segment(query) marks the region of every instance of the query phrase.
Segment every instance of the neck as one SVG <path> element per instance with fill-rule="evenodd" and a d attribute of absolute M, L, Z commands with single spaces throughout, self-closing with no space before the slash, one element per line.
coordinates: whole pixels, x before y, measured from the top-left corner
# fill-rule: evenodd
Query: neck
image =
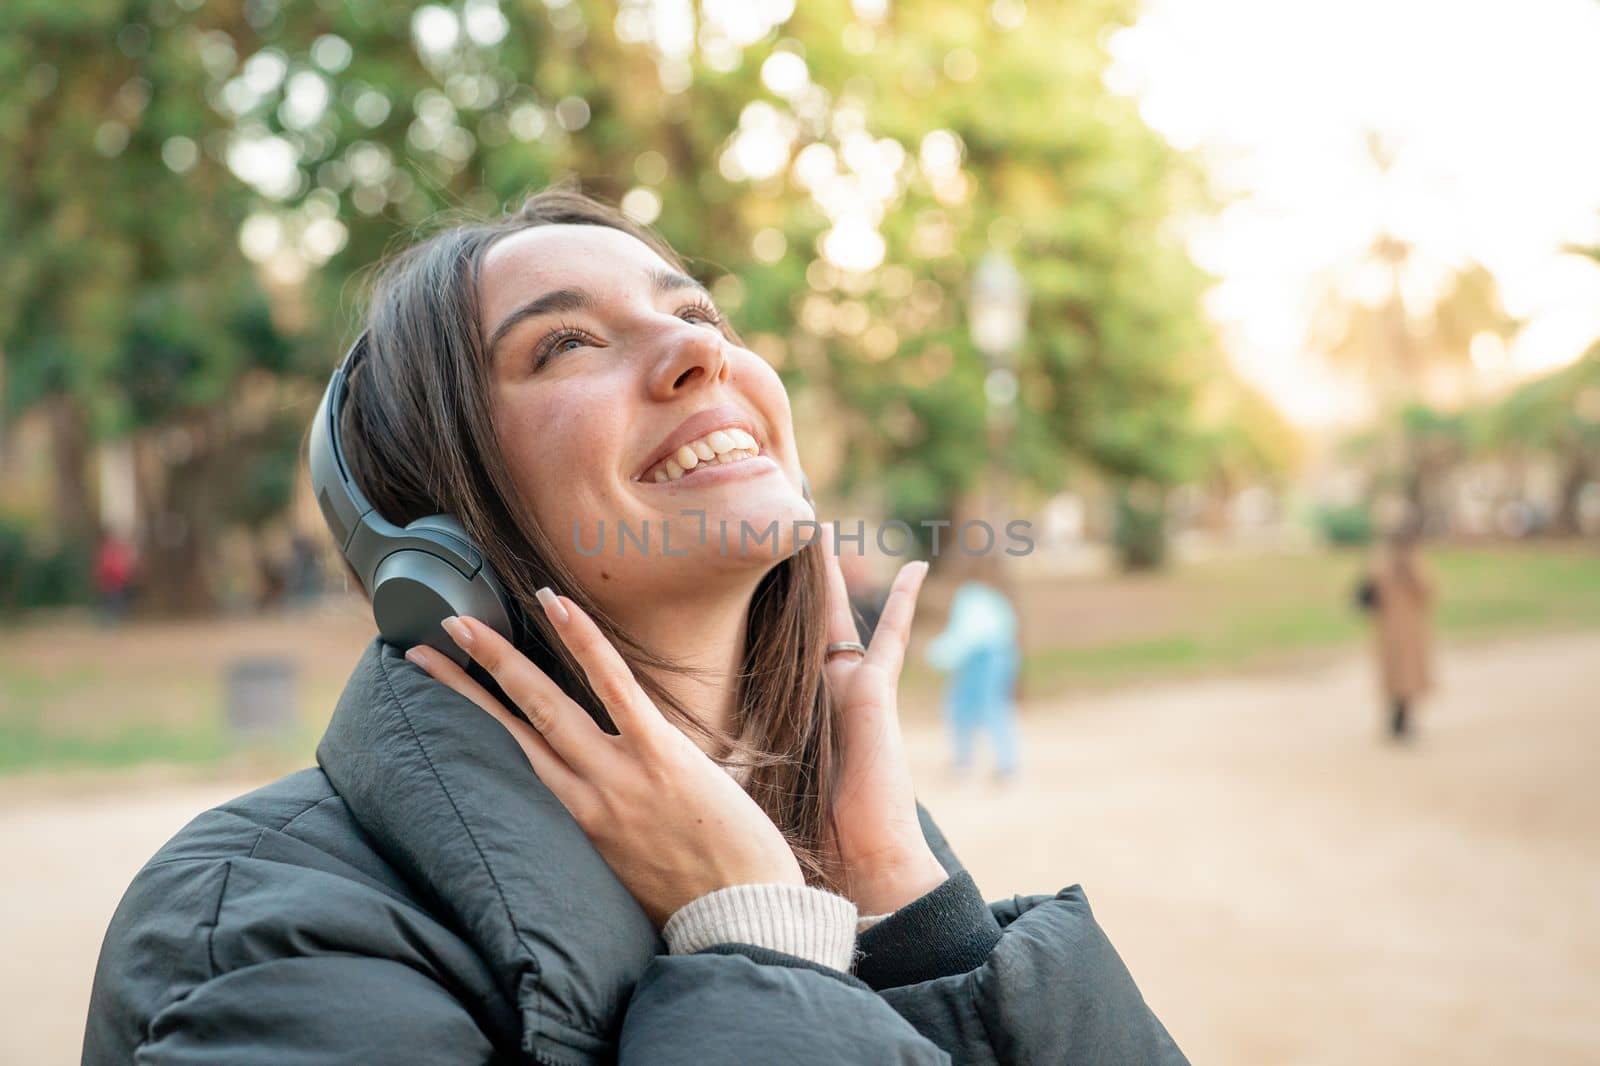
<path fill-rule="evenodd" d="M 661 679 L 663 684 L 699 722 L 715 730 L 732 731 L 737 715 L 737 675 L 743 661 L 748 613 L 756 585 L 752 580 L 707 586 L 690 592 L 679 591 L 647 603 L 635 602 L 615 612 L 615 617 L 648 648 L 655 653 L 704 672 L 698 676 L 688 677 L 672 674 Z"/>

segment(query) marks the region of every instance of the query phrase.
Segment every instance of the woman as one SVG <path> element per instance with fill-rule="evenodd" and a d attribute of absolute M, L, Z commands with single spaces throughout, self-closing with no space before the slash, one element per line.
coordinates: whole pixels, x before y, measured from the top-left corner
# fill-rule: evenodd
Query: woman
<path fill-rule="evenodd" d="M 896 686 L 923 564 L 902 569 L 869 649 L 833 648 L 856 638 L 834 552 L 801 536 L 814 513 L 803 490 L 787 397 L 775 372 L 740 342 L 667 246 L 614 211 L 559 189 L 534 197 L 513 217 L 446 230 L 401 256 L 381 276 L 369 316 L 366 361 L 352 371 L 343 437 L 353 472 L 380 513 L 397 522 L 444 511 L 460 517 L 525 613 L 515 645 L 471 617 L 446 626 L 473 662 L 470 674 L 435 649 L 368 645 L 318 749 L 318 765 L 198 817 L 137 876 L 107 933 L 91 1003 L 84 1061 L 248 1063 L 341 1062 L 1183 1062 L 1092 917 L 1079 889 L 986 905 L 915 802 L 896 718 Z M 730 552 L 699 524 L 781 528 L 777 545 Z M 593 550 L 603 524 L 653 528 L 658 551 Z"/>
<path fill-rule="evenodd" d="M 1387 706 L 1389 737 L 1396 742 L 1405 741 L 1411 737 L 1412 716 L 1418 700 L 1432 687 L 1432 663 L 1431 612 L 1434 595 L 1433 582 L 1425 570 L 1418 549 L 1420 532 L 1413 523 L 1407 523 L 1389 535 L 1384 549 L 1374 558 L 1363 584 L 1363 601 L 1369 605 L 1374 620 L 1374 646 L 1378 669 L 1378 677 Z"/>

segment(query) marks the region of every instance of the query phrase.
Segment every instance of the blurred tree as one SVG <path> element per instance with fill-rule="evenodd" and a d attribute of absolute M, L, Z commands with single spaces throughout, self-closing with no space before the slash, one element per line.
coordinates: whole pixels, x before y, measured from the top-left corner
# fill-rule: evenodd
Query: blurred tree
<path fill-rule="evenodd" d="M 794 169 L 797 178 L 811 169 L 813 197 L 825 207 L 841 186 L 874 179 L 871 161 L 904 146 L 908 163 L 893 178 L 904 190 L 882 214 L 883 262 L 863 284 L 847 271 L 827 268 L 834 243 L 847 256 L 851 234 L 866 231 L 843 207 L 832 212 L 810 292 L 800 295 L 801 355 L 813 336 L 824 341 L 827 360 L 821 369 L 850 408 L 858 411 L 846 482 L 885 471 L 890 505 L 906 517 L 948 517 L 953 498 L 983 475 L 984 364 L 969 339 L 965 299 L 971 272 L 987 248 L 1000 247 L 1017 263 L 1029 290 L 1029 324 L 1018 358 L 1019 393 L 1009 466 L 1020 481 L 1045 494 L 1063 487 L 1077 458 L 1117 484 L 1140 486 L 1132 495 L 1160 514 L 1166 488 L 1199 472 L 1192 406 L 1193 384 L 1214 350 L 1198 310 L 1205 279 L 1188 259 L 1169 222 L 1180 209 L 1199 206 L 1197 174 L 1139 119 L 1134 102 L 1104 88 L 1105 41 L 1133 12 L 1130 4 L 980 6 L 902 3 L 878 25 L 848 24 L 844 34 L 807 43 L 807 57 L 840 89 L 825 153 L 802 147 Z"/>
<path fill-rule="evenodd" d="M 1482 416 L 1476 409 L 1448 410 L 1413 401 L 1392 412 L 1386 421 L 1344 437 L 1338 450 L 1342 461 L 1371 472 L 1366 499 L 1356 507 L 1324 509 L 1318 521 L 1334 543 L 1349 542 L 1346 532 L 1353 534 L 1359 527 L 1356 514 L 1370 525 L 1365 534 L 1384 532 L 1377 525 L 1390 494 L 1400 494 L 1413 505 L 1435 533 L 1447 533 L 1455 516 L 1453 477 L 1463 465 L 1481 453 L 1485 434 Z M 1397 454 L 1404 458 L 1399 464 L 1393 458 Z"/>
<path fill-rule="evenodd" d="M 1386 281 L 1381 302 L 1371 306 L 1336 292 L 1329 293 L 1320 314 L 1318 341 L 1326 357 L 1337 367 L 1354 371 L 1364 377 L 1381 407 L 1390 413 L 1411 403 L 1441 399 L 1432 394 L 1449 391 L 1470 395 L 1471 390 L 1438 389 L 1438 384 L 1470 377 L 1475 372 L 1474 345 L 1497 344 L 1503 350 L 1523 325 L 1504 310 L 1493 275 L 1480 264 L 1472 263 L 1450 274 L 1445 288 L 1430 305 L 1419 308 L 1407 304 L 1404 281 L 1414 251 L 1407 242 L 1381 234 L 1369 250 L 1370 265 L 1381 265 Z"/>
<path fill-rule="evenodd" d="M 1574 536 L 1582 531 L 1581 504 L 1586 487 L 1600 482 L 1600 345 L 1572 365 L 1524 383 L 1488 410 L 1485 417 L 1487 446 L 1496 453 L 1514 458 L 1538 453 L 1553 457 L 1560 469 L 1560 503 L 1555 519 L 1555 531 Z"/>
<path fill-rule="evenodd" d="M 1260 392 L 1220 365 L 1216 374 L 1203 381 L 1198 388 L 1196 419 L 1196 447 L 1200 455 L 1197 485 L 1208 496 L 1214 526 L 1226 525 L 1225 509 L 1238 493 L 1253 486 L 1281 489 L 1298 468 L 1304 454 L 1304 442 L 1295 427 Z"/>
<path fill-rule="evenodd" d="M 0 347 L 7 361 L 1 419 L 38 407 L 50 410 L 56 480 L 55 514 L 60 540 L 87 552 L 99 533 L 89 460 L 96 440 L 132 434 L 141 484 L 145 584 L 162 607 L 203 608 L 211 604 L 206 572 L 214 526 L 210 503 L 215 485 L 205 473 L 234 454 L 235 403 L 247 374 L 282 370 L 286 348 L 271 322 L 252 266 L 239 252 L 239 225 L 253 197 L 227 171 L 227 122 L 206 102 L 214 71 L 233 56 L 230 32 L 247 38 L 254 4 L 220 1 L 207 6 L 164 0 L 62 4 L 20 0 L 0 10 L 0 74 L 13 89 L 0 100 L 0 232 L 9 252 L 0 272 Z"/>
<path fill-rule="evenodd" d="M 1453 512 L 1451 475 L 1469 458 L 1473 434 L 1468 415 L 1458 411 L 1444 411 L 1422 404 L 1410 404 L 1398 414 L 1408 465 L 1407 491 L 1422 515 L 1429 518 L 1439 533 L 1448 531 Z"/>
<path fill-rule="evenodd" d="M 1363 261 L 1352 266 L 1346 277 L 1378 276 L 1378 299 L 1363 301 L 1334 286 L 1325 293 L 1313 326 L 1313 341 L 1332 365 L 1359 373 L 1371 389 L 1381 425 L 1375 486 L 1396 488 L 1425 518 L 1442 491 L 1437 476 L 1450 467 L 1440 459 L 1437 428 L 1422 415 L 1442 400 L 1441 382 L 1468 382 L 1457 399 L 1471 399 L 1475 352 L 1488 345 L 1502 351 L 1523 325 L 1504 310 L 1494 277 L 1482 264 L 1470 263 L 1452 272 L 1431 302 L 1415 307 L 1415 248 L 1388 228 L 1380 228 Z M 1388 182 L 1396 164 L 1395 148 L 1375 131 L 1366 138 L 1369 158 L 1381 181 Z"/>
<path fill-rule="evenodd" d="M 486 214 L 568 174 L 685 249 L 747 338 L 799 393 L 815 390 L 843 449 L 842 489 L 882 478 L 890 511 L 909 520 L 949 516 L 985 471 L 983 366 L 967 335 L 968 269 L 988 247 L 1008 248 L 1032 290 L 1010 466 L 1021 482 L 1048 493 L 1086 466 L 1159 510 L 1166 488 L 1202 473 L 1213 455 L 1194 419 L 1194 385 L 1220 365 L 1198 303 L 1205 279 L 1185 255 L 1171 218 L 1202 201 L 1199 173 L 1141 122 L 1135 102 L 1106 91 L 1107 34 L 1133 16 L 1132 0 L 1072 5 L 955 2 L 680 4 L 657 0 L 407 3 L 372 0 L 106 0 L 72 6 L 25 0 L 7 7 L 0 64 L 23 89 L 0 105 L 3 231 L 21 250 L 0 308 L 0 347 L 8 353 L 7 411 L 56 400 L 94 433 L 138 432 L 143 470 L 161 473 L 146 540 L 187 566 L 180 602 L 203 601 L 205 541 L 241 514 L 205 504 L 249 468 L 255 448 L 288 450 L 267 427 L 273 408 L 310 415 L 319 383 L 353 330 L 351 280 L 419 225 L 455 208 Z M 261 312 L 262 282 L 273 296 L 273 317 Z M 290 346 L 274 321 L 302 336 Z"/>
<path fill-rule="evenodd" d="M 1075 455 L 1117 478 L 1168 486 L 1194 471 L 1189 402 L 1196 358 L 1208 343 L 1197 307 L 1203 280 L 1165 224 L 1198 186 L 1195 173 L 1140 121 L 1133 101 L 1110 95 L 1102 84 L 1107 29 L 1130 17 L 1132 4 L 1099 2 L 1064 11 L 1044 5 L 907 3 L 882 11 L 826 0 L 799 9 L 588 2 L 511 6 L 485 0 L 452 5 L 300 5 L 280 13 L 270 35 L 282 76 L 267 91 L 225 91 L 241 136 L 291 145 L 299 174 L 257 181 L 298 189 L 272 207 L 279 234 L 309 234 L 322 218 L 337 221 L 336 249 L 317 276 L 324 312 L 344 305 L 347 279 L 392 243 L 395 232 L 451 207 L 488 211 L 569 173 L 690 252 L 752 344 L 796 387 L 826 390 L 847 458 L 841 488 L 882 477 L 890 510 L 904 518 L 945 517 L 984 472 L 982 366 L 968 339 L 963 301 L 969 266 L 991 243 L 1011 248 L 1033 290 L 1033 319 L 1021 369 L 1023 392 L 1011 466 L 1039 490 L 1059 488 Z M 293 110 L 297 89 L 326 103 L 314 120 Z"/>

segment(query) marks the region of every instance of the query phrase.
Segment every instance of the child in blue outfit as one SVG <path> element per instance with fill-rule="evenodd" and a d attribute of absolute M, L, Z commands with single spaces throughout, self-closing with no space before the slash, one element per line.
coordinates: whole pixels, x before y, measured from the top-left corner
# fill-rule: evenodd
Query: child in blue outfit
<path fill-rule="evenodd" d="M 954 769 L 959 773 L 971 769 L 975 734 L 986 732 L 994 749 L 997 776 L 1003 779 L 1014 775 L 1019 765 L 1020 752 L 1015 717 L 1015 684 L 1020 662 L 1016 615 L 1007 597 L 998 589 L 980 580 L 966 580 L 953 597 L 946 629 L 928 645 L 925 656 L 931 665 L 950 674 L 945 694 L 945 710 L 954 748 Z"/>

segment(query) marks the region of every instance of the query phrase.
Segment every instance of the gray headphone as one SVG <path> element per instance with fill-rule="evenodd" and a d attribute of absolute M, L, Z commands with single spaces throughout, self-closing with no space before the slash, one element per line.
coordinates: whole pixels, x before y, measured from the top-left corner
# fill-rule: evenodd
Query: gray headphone
<path fill-rule="evenodd" d="M 332 374 L 312 424 L 309 440 L 309 472 L 314 495 L 340 551 L 355 571 L 370 599 L 381 639 L 402 649 L 426 643 L 466 667 L 471 660 L 442 629 L 441 620 L 452 615 L 468 615 L 492 627 L 508 640 L 515 641 L 513 619 L 519 616 L 513 601 L 480 550 L 455 518 L 444 513 L 421 517 L 401 528 L 384 518 L 366 498 L 351 476 L 340 443 L 341 413 L 353 364 L 366 349 L 367 335 L 364 331 Z"/>

